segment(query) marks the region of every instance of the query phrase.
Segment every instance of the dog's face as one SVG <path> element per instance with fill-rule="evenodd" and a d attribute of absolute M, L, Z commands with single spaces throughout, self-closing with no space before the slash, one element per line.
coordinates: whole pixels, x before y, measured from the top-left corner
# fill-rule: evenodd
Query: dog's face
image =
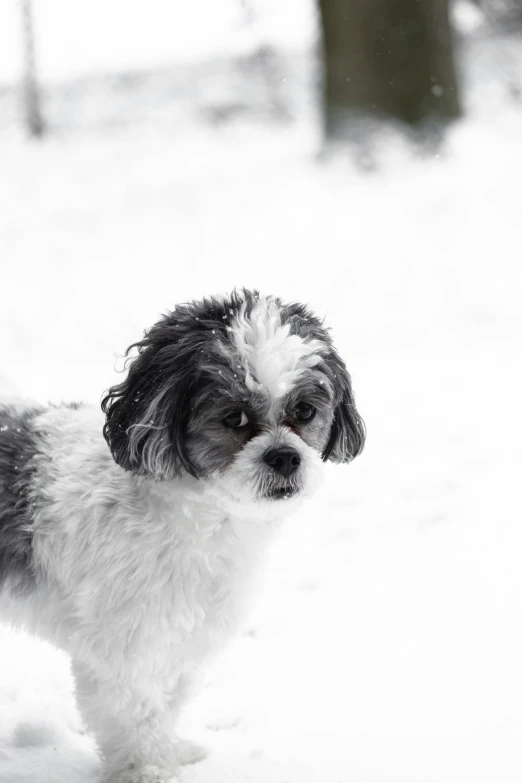
<path fill-rule="evenodd" d="M 126 381 L 110 389 L 101 406 L 107 415 L 104 433 L 116 462 L 126 469 L 159 480 L 169 480 L 186 472 L 203 480 L 219 481 L 237 498 L 269 501 L 298 496 L 309 489 L 319 460 L 351 461 L 364 446 L 364 425 L 356 410 L 349 376 L 321 322 L 300 305 L 285 305 L 278 299 L 246 291 L 221 299 L 212 299 L 179 307 L 159 321 L 137 345 L 138 355 L 132 361 Z"/>

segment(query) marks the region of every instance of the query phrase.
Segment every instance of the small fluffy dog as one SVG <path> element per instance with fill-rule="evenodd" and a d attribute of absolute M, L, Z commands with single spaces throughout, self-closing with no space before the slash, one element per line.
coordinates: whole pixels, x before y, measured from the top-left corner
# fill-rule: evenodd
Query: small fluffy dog
<path fill-rule="evenodd" d="M 362 450 L 365 428 L 355 407 L 349 375 L 322 323 L 303 306 L 248 291 L 179 306 L 159 321 L 133 349 L 137 349 L 124 382 L 110 389 L 102 402 L 105 424 L 96 409 L 77 405 L 27 409 L 7 405 L 0 408 L 0 594 L 3 617 L 45 638 L 71 654 L 79 709 L 105 760 L 104 780 L 114 783 L 163 783 L 177 779 L 178 764 L 197 759 L 199 749 L 175 739 L 174 728 L 179 711 L 209 660 L 242 625 L 267 547 L 283 519 L 317 485 L 322 461 L 348 462 Z"/>

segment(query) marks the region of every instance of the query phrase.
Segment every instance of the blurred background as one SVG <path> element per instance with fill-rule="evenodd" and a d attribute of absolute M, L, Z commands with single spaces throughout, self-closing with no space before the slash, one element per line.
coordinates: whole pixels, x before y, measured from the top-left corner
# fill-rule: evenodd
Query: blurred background
<path fill-rule="evenodd" d="M 520 567 L 521 369 L 522 0 L 162 0 L 22 0 L 2 0 L 0 10 L 0 399 L 84 400 L 98 405 L 103 391 L 119 377 L 124 349 L 174 304 L 243 285 L 309 304 L 328 324 L 352 375 L 358 406 L 368 426 L 367 450 L 349 468 L 329 466 L 321 494 L 289 526 L 274 553 L 265 594 L 247 631 L 224 657 L 184 719 L 185 733 L 210 747 L 209 760 L 183 771 L 185 783 L 460 783 L 522 780 L 522 576 Z M 100 763 L 75 711 L 68 661 L 49 647 L 0 627 L 0 783 L 95 783 Z"/>

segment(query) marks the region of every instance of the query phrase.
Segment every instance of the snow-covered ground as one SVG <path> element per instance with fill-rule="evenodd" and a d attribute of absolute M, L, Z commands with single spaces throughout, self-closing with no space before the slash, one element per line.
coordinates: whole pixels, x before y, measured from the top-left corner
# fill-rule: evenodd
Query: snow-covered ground
<path fill-rule="evenodd" d="M 352 373 L 359 406 L 369 428 L 366 452 L 350 467 L 330 467 L 322 493 L 289 525 L 275 552 L 264 595 L 248 629 L 209 676 L 209 684 L 184 717 L 184 734 L 210 746 L 209 759 L 183 771 L 183 783 L 518 783 L 522 778 L 522 597 L 520 483 L 522 287 L 520 197 L 522 174 L 522 110 L 497 99 L 452 128 L 445 147 L 427 158 L 414 155 L 395 134 L 377 144 L 378 170 L 366 175 L 342 153 L 323 163 L 316 160 L 317 130 L 309 123 L 265 126 L 244 121 L 176 133 L 152 126 L 48 138 L 40 146 L 0 137 L 0 386 L 3 398 L 20 394 L 40 400 L 83 399 L 95 403 L 115 378 L 115 356 L 175 302 L 244 285 L 307 302 L 326 317 Z M 67 659 L 46 645 L 0 627 L 0 783 L 95 783 L 100 768 L 90 739 L 82 731 L 74 705 Z"/>

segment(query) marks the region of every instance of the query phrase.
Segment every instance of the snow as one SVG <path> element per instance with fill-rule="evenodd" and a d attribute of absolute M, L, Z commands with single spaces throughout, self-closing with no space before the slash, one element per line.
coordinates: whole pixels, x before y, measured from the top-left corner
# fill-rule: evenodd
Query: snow
<path fill-rule="evenodd" d="M 394 132 L 375 139 L 373 173 L 365 173 L 347 152 L 319 161 L 317 128 L 310 121 L 270 126 L 245 119 L 216 127 L 201 124 L 175 133 L 161 125 L 55 136 L 33 146 L 11 136 L 0 139 L 1 333 L 0 389 L 3 399 L 19 395 L 40 400 L 83 399 L 95 403 L 116 377 L 120 354 L 161 312 L 186 299 L 244 284 L 306 302 L 326 318 L 352 373 L 359 407 L 369 429 L 366 451 L 349 468 L 330 466 L 324 488 L 299 518 L 290 521 L 272 560 L 263 597 L 247 630 L 209 675 L 208 685 L 183 717 L 183 734 L 211 748 L 208 760 L 183 770 L 183 783 L 463 783 L 519 783 L 522 776 L 522 630 L 520 491 L 521 448 L 520 295 L 522 279 L 519 183 L 522 179 L 522 111 L 490 86 L 470 79 L 484 67 L 484 60 L 466 63 L 468 118 L 453 127 L 443 148 L 413 150 Z M 95 783 L 100 769 L 91 739 L 83 731 L 74 705 L 68 660 L 46 644 L 0 627 L 0 783 Z"/>

